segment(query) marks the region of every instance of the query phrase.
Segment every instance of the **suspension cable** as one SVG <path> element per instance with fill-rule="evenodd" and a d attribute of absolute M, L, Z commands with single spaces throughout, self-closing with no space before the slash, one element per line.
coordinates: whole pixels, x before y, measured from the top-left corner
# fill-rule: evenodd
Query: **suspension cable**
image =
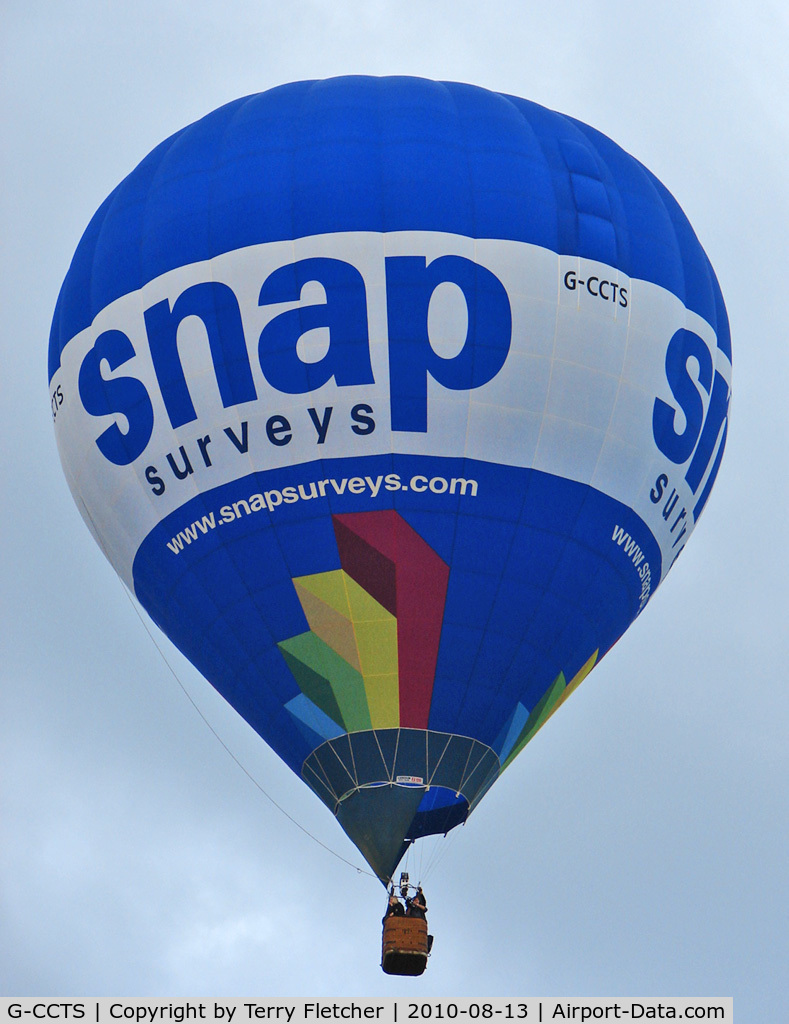
<path fill-rule="evenodd" d="M 148 635 L 182 692 L 209 730 L 234 762 L 267 800 L 293 824 L 325 851 L 355 870 L 357 874 L 378 878 L 373 873 L 356 865 L 322 842 L 288 812 L 264 789 L 260 783 L 244 765 L 218 733 L 194 699 L 178 675 L 144 617 L 134 596 L 124 582 L 118 577 L 129 601 Z"/>

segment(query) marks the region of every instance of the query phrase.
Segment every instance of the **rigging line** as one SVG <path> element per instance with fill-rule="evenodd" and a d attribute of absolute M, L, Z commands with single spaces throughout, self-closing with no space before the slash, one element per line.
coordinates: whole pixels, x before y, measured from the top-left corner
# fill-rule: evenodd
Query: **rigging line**
<path fill-rule="evenodd" d="M 427 879 L 430 872 L 430 868 L 435 851 L 438 838 L 435 834 L 423 838 L 420 851 L 420 858 L 419 871 L 420 881 Z"/>
<path fill-rule="evenodd" d="M 333 856 L 354 869 L 357 873 L 375 877 L 372 873 L 354 864 L 326 845 L 286 811 L 260 784 L 257 780 L 238 758 L 214 728 L 182 682 L 142 615 L 135 599 L 121 579 L 121 584 L 125 593 L 147 633 L 179 687 L 206 726 L 235 763 L 269 802 L 308 837 Z"/>
<path fill-rule="evenodd" d="M 443 836 L 435 848 L 432 856 L 427 868 L 426 873 L 431 875 L 437 869 L 439 864 L 444 860 L 449 850 L 454 844 L 457 838 L 458 830 L 458 825 Z"/>
<path fill-rule="evenodd" d="M 436 836 L 425 837 L 423 841 L 420 852 L 420 861 L 419 868 L 420 882 L 426 877 L 436 841 Z"/>
<path fill-rule="evenodd" d="M 447 841 L 447 833 L 441 833 L 434 836 L 434 841 L 431 846 L 426 861 L 424 870 L 427 877 L 432 873 L 434 863 L 439 853 L 444 847 Z"/>
<path fill-rule="evenodd" d="M 439 864 L 445 857 L 451 845 L 453 845 L 458 835 L 459 826 L 455 826 L 443 834 L 437 833 L 430 837 L 425 838 L 433 840 L 432 844 L 426 857 L 426 862 L 421 876 L 426 879 L 433 874 Z"/>
<path fill-rule="evenodd" d="M 436 838 L 435 834 L 421 837 L 412 844 L 414 849 L 413 858 L 413 869 L 416 875 L 417 883 L 420 885 L 427 875 L 427 865 L 429 864 Z"/>
<path fill-rule="evenodd" d="M 424 872 L 425 879 L 431 877 L 437 865 L 443 857 L 446 852 L 446 846 L 450 841 L 449 837 L 441 837 L 434 846 L 428 859 Z"/>

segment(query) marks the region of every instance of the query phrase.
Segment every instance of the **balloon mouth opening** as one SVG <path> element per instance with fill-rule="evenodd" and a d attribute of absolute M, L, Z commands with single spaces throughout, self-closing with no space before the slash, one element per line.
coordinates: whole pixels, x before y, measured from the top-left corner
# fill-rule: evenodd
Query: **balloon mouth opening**
<path fill-rule="evenodd" d="M 314 750 L 302 765 L 302 778 L 334 813 L 339 823 L 385 885 L 411 842 L 427 835 L 444 834 L 465 821 L 473 808 L 498 776 L 502 765 L 493 749 L 470 737 L 419 729 L 400 728 L 349 733 L 326 741 Z"/>
<path fill-rule="evenodd" d="M 412 842 L 425 836 L 445 833 L 465 821 L 469 813 L 469 805 L 465 797 L 443 787 L 409 784 L 385 783 L 360 787 L 341 800 L 335 812 L 338 822 L 385 886 L 389 884 L 397 866 Z"/>
<path fill-rule="evenodd" d="M 465 823 L 470 812 L 469 802 L 463 795 L 445 787 L 433 785 L 427 786 L 420 782 L 405 781 L 391 782 L 373 782 L 360 788 L 364 790 L 383 789 L 394 787 L 405 790 L 418 791 L 422 794 L 410 826 L 404 838 L 408 842 L 413 842 L 420 838 L 432 835 L 447 834 L 452 828 Z M 351 793 L 346 799 L 352 798 L 355 794 Z M 339 806 L 335 812 L 338 816 L 340 812 Z"/>
<path fill-rule="evenodd" d="M 461 795 L 440 786 L 434 786 L 425 790 L 405 839 L 411 841 L 430 835 L 445 834 L 458 825 L 465 823 L 470 812 L 468 800 Z"/>

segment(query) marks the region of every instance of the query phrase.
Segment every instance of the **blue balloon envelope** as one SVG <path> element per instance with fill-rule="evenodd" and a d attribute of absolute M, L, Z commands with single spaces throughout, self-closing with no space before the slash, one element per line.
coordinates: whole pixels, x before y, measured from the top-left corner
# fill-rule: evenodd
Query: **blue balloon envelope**
<path fill-rule="evenodd" d="M 115 568 L 162 630 L 259 734 L 321 798 L 382 880 L 388 881 L 409 842 L 463 822 L 490 786 L 642 611 L 692 533 L 717 475 L 726 439 L 731 375 L 730 339 L 724 304 L 711 266 L 678 204 L 650 172 L 595 129 L 526 101 L 466 85 L 401 78 L 341 78 L 287 85 L 225 105 L 162 143 L 107 198 L 84 233 L 61 291 L 49 340 L 51 393 L 61 460 L 81 513 Z"/>

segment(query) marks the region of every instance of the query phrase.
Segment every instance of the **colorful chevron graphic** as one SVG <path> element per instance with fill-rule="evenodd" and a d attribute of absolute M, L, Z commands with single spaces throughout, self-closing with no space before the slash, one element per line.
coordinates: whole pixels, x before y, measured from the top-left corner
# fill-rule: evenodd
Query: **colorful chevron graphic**
<path fill-rule="evenodd" d="M 503 772 L 540 729 L 588 675 L 598 660 L 599 650 L 596 650 L 582 667 L 568 683 L 562 671 L 530 712 L 520 701 L 493 745 L 499 756 Z"/>
<path fill-rule="evenodd" d="M 346 732 L 398 728 L 427 728 L 449 573 L 449 567 L 397 512 L 389 510 L 332 516 L 341 568 L 292 580 L 311 630 L 284 640 L 278 646 L 302 692 L 285 705 L 308 738 L 331 739 Z"/>
<path fill-rule="evenodd" d="M 277 644 L 301 691 L 285 706 L 310 741 L 316 744 L 348 733 L 399 728 L 427 729 L 450 568 L 400 515 L 390 510 L 332 516 L 341 568 L 292 579 L 310 629 Z M 596 650 L 569 682 L 561 671 L 533 709 L 518 703 L 492 745 L 504 770 L 591 671 L 600 655 Z"/>

